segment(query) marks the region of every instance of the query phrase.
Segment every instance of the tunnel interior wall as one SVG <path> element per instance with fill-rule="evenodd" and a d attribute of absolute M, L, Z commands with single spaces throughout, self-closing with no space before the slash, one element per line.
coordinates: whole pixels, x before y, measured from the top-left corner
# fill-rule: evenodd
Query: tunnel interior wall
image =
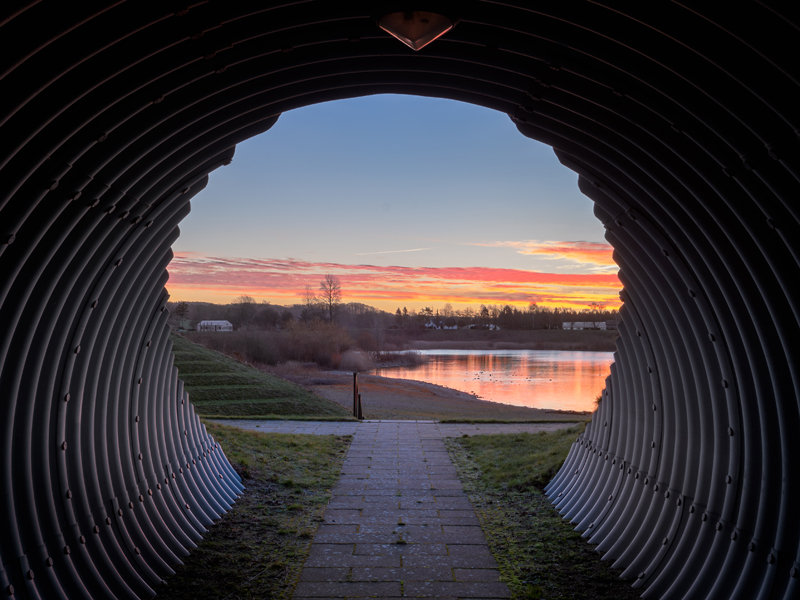
<path fill-rule="evenodd" d="M 649 598 L 797 599 L 800 562 L 799 397 L 800 90 L 800 17 L 790 4 L 761 2 L 733 10 L 710 3 L 493 2 L 430 0 L 426 8 L 457 16 L 457 28 L 416 54 L 375 27 L 375 16 L 401 8 L 402 2 L 101 2 L 45 2 L 5 2 L 0 9 L 0 572 L 0 589 L 21 598 L 147 598 L 243 490 L 223 453 L 197 420 L 174 367 L 166 322 L 166 270 L 180 221 L 212 172 L 231 161 L 236 143 L 269 130 L 281 112 L 320 102 L 380 93 L 414 94 L 469 102 L 509 114 L 522 134 L 551 145 L 595 207 L 620 268 L 622 320 L 614 364 L 597 410 L 547 492 L 558 508 Z"/>

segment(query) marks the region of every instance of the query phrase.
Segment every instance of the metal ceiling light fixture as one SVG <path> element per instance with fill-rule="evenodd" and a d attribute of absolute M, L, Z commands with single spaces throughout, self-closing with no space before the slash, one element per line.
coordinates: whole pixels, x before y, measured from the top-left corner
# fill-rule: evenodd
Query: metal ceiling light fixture
<path fill-rule="evenodd" d="M 388 14 L 379 19 L 378 23 L 379 27 L 414 50 L 418 51 L 443 35 L 454 27 L 455 23 L 451 18 L 436 13 L 421 11 L 402 11 Z"/>

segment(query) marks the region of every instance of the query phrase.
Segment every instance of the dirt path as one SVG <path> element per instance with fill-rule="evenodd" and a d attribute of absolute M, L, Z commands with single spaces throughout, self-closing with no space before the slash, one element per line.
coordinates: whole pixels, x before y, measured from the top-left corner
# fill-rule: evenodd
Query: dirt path
<path fill-rule="evenodd" d="M 470 394 L 429 383 L 409 380 L 359 374 L 359 390 L 362 396 L 363 411 L 365 419 L 452 419 L 456 418 L 471 419 L 533 420 L 588 420 L 589 414 L 513 406 L 482 400 Z M 353 373 L 325 372 L 323 380 L 309 386 L 317 394 L 350 410 L 353 405 Z"/>

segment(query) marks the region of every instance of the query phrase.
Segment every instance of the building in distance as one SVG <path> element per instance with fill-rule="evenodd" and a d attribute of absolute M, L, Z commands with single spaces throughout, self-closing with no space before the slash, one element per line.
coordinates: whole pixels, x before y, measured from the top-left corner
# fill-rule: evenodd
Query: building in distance
<path fill-rule="evenodd" d="M 562 322 L 562 330 L 607 330 L 607 321 L 592 321 L 590 322 Z"/>
<path fill-rule="evenodd" d="M 196 327 L 196 331 L 233 331 L 233 324 L 226 320 L 203 320 L 198 323 Z"/>

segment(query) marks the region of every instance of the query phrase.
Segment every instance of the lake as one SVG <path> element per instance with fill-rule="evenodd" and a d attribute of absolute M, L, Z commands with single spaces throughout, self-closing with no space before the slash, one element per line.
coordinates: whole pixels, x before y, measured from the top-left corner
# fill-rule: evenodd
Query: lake
<path fill-rule="evenodd" d="M 418 352 L 427 357 L 427 363 L 408 367 L 395 367 L 375 369 L 374 374 L 386 377 L 408 379 L 432 383 L 475 394 L 484 399 L 506 404 L 531 407 L 567 410 L 594 410 L 596 397 L 602 392 L 613 361 L 613 352 L 548 351 L 544 350 L 422 350 Z"/>

